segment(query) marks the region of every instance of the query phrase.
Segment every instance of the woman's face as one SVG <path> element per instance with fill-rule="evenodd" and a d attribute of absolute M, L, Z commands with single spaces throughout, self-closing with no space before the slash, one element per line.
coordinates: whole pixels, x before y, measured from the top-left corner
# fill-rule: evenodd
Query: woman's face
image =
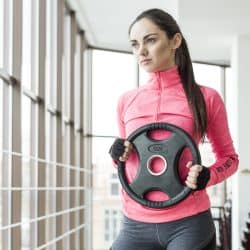
<path fill-rule="evenodd" d="M 133 53 L 136 57 L 138 64 L 148 72 L 163 71 L 175 66 L 175 50 L 180 44 L 181 40 L 181 36 L 178 32 L 171 40 L 167 37 L 166 33 L 162 30 L 150 20 L 146 18 L 142 18 L 133 25 L 130 32 L 130 39 Z"/>

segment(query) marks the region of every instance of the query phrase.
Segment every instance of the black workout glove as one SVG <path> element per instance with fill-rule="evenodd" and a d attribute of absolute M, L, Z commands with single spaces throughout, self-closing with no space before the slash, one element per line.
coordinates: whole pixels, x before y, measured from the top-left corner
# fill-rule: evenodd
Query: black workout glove
<path fill-rule="evenodd" d="M 210 178 L 210 169 L 206 167 L 203 166 L 203 168 L 201 172 L 200 172 L 198 177 L 197 178 L 197 186 L 196 190 L 201 190 L 205 188 Z"/>
<path fill-rule="evenodd" d="M 118 161 L 119 161 L 119 157 L 122 156 L 125 150 L 124 142 L 125 140 L 120 138 L 116 138 L 114 142 L 110 148 L 109 150 L 109 154 L 110 154 L 113 160 Z"/>

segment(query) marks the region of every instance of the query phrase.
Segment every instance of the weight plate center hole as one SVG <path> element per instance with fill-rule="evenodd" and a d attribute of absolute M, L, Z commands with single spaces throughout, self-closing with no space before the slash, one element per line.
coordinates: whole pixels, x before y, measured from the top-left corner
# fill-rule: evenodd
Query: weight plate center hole
<path fill-rule="evenodd" d="M 167 164 L 166 160 L 163 156 L 159 155 L 154 155 L 150 157 L 147 162 L 147 168 L 150 174 L 156 176 L 162 175 L 166 170 L 167 168 Z"/>

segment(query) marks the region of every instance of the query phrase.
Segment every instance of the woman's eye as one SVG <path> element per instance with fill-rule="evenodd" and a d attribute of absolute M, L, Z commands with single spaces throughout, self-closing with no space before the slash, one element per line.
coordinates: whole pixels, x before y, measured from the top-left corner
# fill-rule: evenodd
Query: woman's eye
<path fill-rule="evenodd" d="M 156 39 L 154 38 L 150 38 L 146 40 L 150 43 L 154 43 Z"/>
<path fill-rule="evenodd" d="M 134 43 L 132 43 L 131 46 L 133 48 L 137 48 L 138 46 L 138 44 Z"/>

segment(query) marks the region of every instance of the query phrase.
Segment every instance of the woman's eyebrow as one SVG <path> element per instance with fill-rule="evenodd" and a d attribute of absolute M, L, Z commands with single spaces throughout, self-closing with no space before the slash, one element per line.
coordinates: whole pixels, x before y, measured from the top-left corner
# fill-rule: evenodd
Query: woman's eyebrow
<path fill-rule="evenodd" d="M 156 33 L 152 33 L 145 35 L 143 38 L 143 40 L 145 40 L 151 36 L 154 35 L 159 35 Z M 136 39 L 132 39 L 132 40 L 129 41 L 131 42 L 136 42 L 137 40 Z"/>

